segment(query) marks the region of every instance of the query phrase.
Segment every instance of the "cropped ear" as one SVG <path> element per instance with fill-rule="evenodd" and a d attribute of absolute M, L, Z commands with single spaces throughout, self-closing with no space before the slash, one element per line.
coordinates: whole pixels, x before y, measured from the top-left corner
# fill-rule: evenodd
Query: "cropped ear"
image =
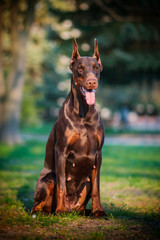
<path fill-rule="evenodd" d="M 73 50 L 70 64 L 70 69 L 72 70 L 73 65 L 76 60 L 80 58 L 80 53 L 79 55 L 77 43 L 75 38 L 73 38 Z"/>
<path fill-rule="evenodd" d="M 102 66 L 99 53 L 97 40 L 95 38 L 94 52 L 93 56 L 97 61 L 100 67 L 100 71 L 104 70 L 103 69 L 103 66 Z"/>

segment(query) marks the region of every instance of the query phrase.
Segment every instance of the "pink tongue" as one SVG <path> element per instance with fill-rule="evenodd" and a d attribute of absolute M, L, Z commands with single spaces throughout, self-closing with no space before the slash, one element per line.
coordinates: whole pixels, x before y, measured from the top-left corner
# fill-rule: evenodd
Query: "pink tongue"
<path fill-rule="evenodd" d="M 86 101 L 88 105 L 91 105 L 95 104 L 95 93 L 91 92 L 86 92 Z"/>

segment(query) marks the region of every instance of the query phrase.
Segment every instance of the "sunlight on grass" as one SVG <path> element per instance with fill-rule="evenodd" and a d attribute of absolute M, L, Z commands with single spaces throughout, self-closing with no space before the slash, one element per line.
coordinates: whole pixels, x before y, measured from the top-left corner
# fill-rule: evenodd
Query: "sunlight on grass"
<path fill-rule="evenodd" d="M 14 152 L 12 151 L 16 148 L 13 146 L 8 145 L 4 144 L 1 144 L 0 147 L 0 155 L 1 153 L 0 157 L 2 158 L 4 156 L 5 158 L 7 154 L 8 155 L 12 152 Z"/>
<path fill-rule="evenodd" d="M 119 233 L 128 229 L 132 226 L 133 222 L 137 229 L 141 228 L 141 223 L 146 227 L 149 220 L 156 224 L 153 227 L 155 236 L 157 236 L 157 220 L 160 216 L 160 206 L 159 202 L 160 194 L 160 149 L 155 147 L 136 147 L 104 146 L 103 151 L 103 162 L 101 170 L 101 199 L 102 205 L 108 214 L 110 221 L 106 226 L 109 226 L 107 231 L 116 231 Z M 30 141 L 25 144 L 13 147 L 9 147 L 5 145 L 0 146 L 1 157 L 0 166 L 0 181 L 1 185 L 0 194 L 0 202 L 1 206 L 0 211 L 1 217 L 0 224 L 11 226 L 30 226 L 33 230 L 35 227 L 44 228 L 48 228 L 45 236 L 54 230 L 56 235 L 60 233 L 66 239 L 71 237 L 71 231 L 79 231 L 79 226 L 83 227 L 83 223 L 90 221 L 94 221 L 87 218 L 81 217 L 76 213 L 72 213 L 68 215 L 55 216 L 53 215 L 48 216 L 38 215 L 35 220 L 30 213 L 32 207 L 35 188 L 40 172 L 43 168 L 46 143 Z M 92 227 L 84 239 L 105 239 L 104 231 L 105 227 L 101 228 L 103 229 Z M 70 230 L 66 230 L 67 223 L 70 224 Z M 91 208 L 91 200 L 87 206 Z M 77 226 L 76 230 L 71 225 Z M 83 239 L 83 233 L 80 239 Z"/>
<path fill-rule="evenodd" d="M 30 150 L 30 153 L 34 155 L 39 154 L 44 154 L 45 150 L 45 146 L 42 148 L 38 146 L 34 147 L 33 146 Z"/>
<path fill-rule="evenodd" d="M 38 134 L 43 135 L 43 134 L 48 136 L 50 133 L 53 126 L 54 122 L 52 123 L 44 124 L 31 127 L 31 126 L 23 128 L 21 129 L 22 133 L 26 133 L 30 132 L 29 133 L 31 132 L 33 134 Z"/>
<path fill-rule="evenodd" d="M 147 148 L 143 147 L 113 147 L 109 146 L 104 148 L 103 153 L 103 161 L 101 175 L 101 191 L 102 201 L 107 202 L 112 205 L 122 209 L 125 202 L 126 206 L 126 210 L 128 208 L 132 210 L 131 212 L 139 213 L 154 213 L 155 215 L 159 214 L 159 210 L 160 206 L 159 202 L 160 192 L 160 148 L 151 147 Z"/>

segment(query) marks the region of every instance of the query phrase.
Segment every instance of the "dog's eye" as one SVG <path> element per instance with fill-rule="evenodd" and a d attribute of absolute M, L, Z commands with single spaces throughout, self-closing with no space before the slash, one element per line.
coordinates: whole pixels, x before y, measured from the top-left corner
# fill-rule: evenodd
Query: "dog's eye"
<path fill-rule="evenodd" d="M 84 71 L 84 68 L 80 68 L 82 67 L 78 68 L 78 71 L 81 75 Z"/>
<path fill-rule="evenodd" d="M 98 72 L 98 68 L 99 70 L 98 66 L 94 66 L 94 71 L 97 72 Z"/>

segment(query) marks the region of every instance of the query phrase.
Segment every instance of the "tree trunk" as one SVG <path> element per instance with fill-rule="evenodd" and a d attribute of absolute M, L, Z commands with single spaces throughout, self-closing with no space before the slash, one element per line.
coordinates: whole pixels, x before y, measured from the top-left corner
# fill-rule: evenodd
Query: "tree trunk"
<path fill-rule="evenodd" d="M 10 22 L 11 38 L 12 42 L 11 46 L 12 54 L 12 60 L 10 66 L 10 71 L 7 78 L 6 84 L 4 84 L 4 80 L 2 63 L 0 58 L 0 86 L 2 88 L 0 91 L 0 142 L 5 142 L 11 144 L 19 143 L 22 141 L 19 130 L 20 116 L 21 104 L 24 81 L 25 66 L 26 54 L 27 43 L 30 29 L 33 22 L 34 17 L 35 5 L 38 0 L 25 0 L 27 5 L 27 9 L 23 15 L 23 28 L 21 23 L 19 24 L 18 16 L 19 12 L 19 5 L 20 1 L 15 2 L 11 0 L 7 2 L 10 10 L 10 15 L 11 19 Z M 2 27 L 0 23 L 0 44 L 1 46 L 2 38 Z M 0 46 L 0 57 L 2 56 L 2 47 Z M 2 15 L 0 15 L 0 22 L 2 22 Z"/>
<path fill-rule="evenodd" d="M 3 5 L 0 5 L 0 125 L 1 127 L 2 120 L 3 108 L 3 104 L 5 92 L 5 88 L 4 79 L 3 73 L 2 58 L 2 19 Z"/>
<path fill-rule="evenodd" d="M 12 81 L 11 80 L 12 83 L 8 90 L 8 92 L 3 103 L 3 111 L 2 120 L 0 128 L 0 141 L 2 141 L 11 144 L 22 142 L 19 131 L 20 111 L 21 107 L 22 93 L 24 81 L 25 62 L 26 58 L 26 48 L 27 40 L 28 38 L 26 34 L 21 34 L 18 39 L 18 52 L 16 57 L 15 62 L 12 67 L 10 77 Z"/>

